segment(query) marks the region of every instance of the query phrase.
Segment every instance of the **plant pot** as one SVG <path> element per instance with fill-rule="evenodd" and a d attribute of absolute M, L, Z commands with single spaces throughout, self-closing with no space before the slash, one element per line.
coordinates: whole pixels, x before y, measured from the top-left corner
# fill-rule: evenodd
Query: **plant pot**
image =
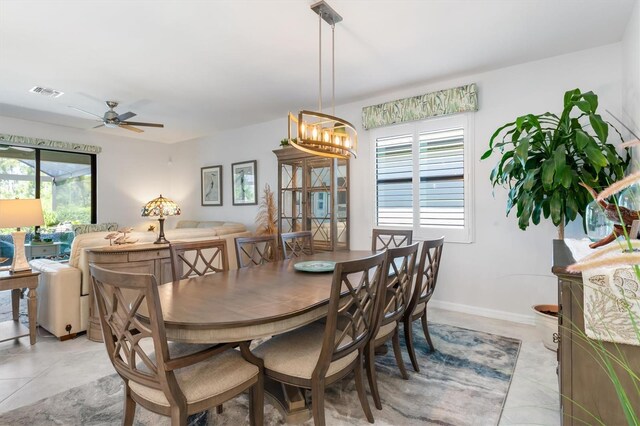
<path fill-rule="evenodd" d="M 559 310 L 558 305 L 534 305 L 532 308 L 536 314 L 535 319 L 536 330 L 546 348 L 553 351 L 557 351 L 557 347 L 558 319 L 558 312 Z"/>

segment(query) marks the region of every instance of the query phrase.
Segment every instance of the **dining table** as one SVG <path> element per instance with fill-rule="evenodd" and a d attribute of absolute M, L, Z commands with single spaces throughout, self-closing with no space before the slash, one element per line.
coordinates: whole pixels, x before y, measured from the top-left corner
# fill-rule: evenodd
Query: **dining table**
<path fill-rule="evenodd" d="M 167 339 L 174 342 L 208 344 L 252 341 L 267 338 L 299 328 L 325 317 L 327 313 L 333 274 L 329 271 L 304 272 L 296 269 L 296 264 L 309 261 L 340 262 L 363 259 L 377 253 L 370 250 L 346 250 L 319 253 L 268 263 L 259 266 L 219 272 L 213 274 L 189 278 L 157 286 Z M 300 422 L 310 417 L 310 412 L 302 391 L 294 387 L 265 380 L 265 390 L 285 417 L 286 422 Z M 136 315 L 142 320 L 149 320 L 143 304 Z"/>

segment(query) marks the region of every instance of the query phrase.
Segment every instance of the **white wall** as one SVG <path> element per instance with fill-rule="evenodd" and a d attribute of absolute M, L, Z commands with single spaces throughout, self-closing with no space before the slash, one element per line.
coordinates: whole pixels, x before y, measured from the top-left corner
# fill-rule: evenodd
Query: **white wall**
<path fill-rule="evenodd" d="M 640 135 L 640 2 L 636 2 L 635 7 L 630 17 L 622 42 L 622 57 L 623 65 L 622 69 L 623 83 L 622 115 L 621 120 L 634 131 L 636 135 Z M 634 148 L 635 167 L 638 168 L 638 163 L 640 159 L 640 148 Z"/>
<path fill-rule="evenodd" d="M 441 82 L 404 89 L 337 108 L 338 115 L 356 124 L 361 124 L 361 107 L 369 105 L 473 82 L 478 84 L 480 108 L 475 115 L 475 156 L 470 161 L 474 168 L 475 240 L 474 244 L 446 244 L 435 303 L 445 307 L 515 320 L 531 321 L 530 306 L 537 303 L 551 303 L 557 299 L 555 280 L 551 274 L 551 241 L 556 234 L 555 227 L 546 222 L 525 232 L 519 230 L 514 217 L 505 218 L 506 190 L 497 189 L 494 199 L 488 177 L 496 158 L 479 163 L 479 158 L 486 149 L 491 134 L 496 128 L 522 114 L 562 110 L 563 92 L 577 87 L 599 93 L 601 106 L 619 111 L 621 102 L 621 45 L 616 44 Z M 174 145 L 172 174 L 171 195 L 186 208 L 193 209 L 193 218 L 237 220 L 252 225 L 257 209 L 252 206 L 231 206 L 230 166 L 232 162 L 257 159 L 259 187 L 268 182 L 274 189 L 277 184 L 277 161 L 272 151 L 287 133 L 286 110 L 280 119 Z M 352 161 L 351 190 L 351 239 L 353 249 L 370 248 L 370 235 L 373 224 L 373 189 L 369 133 L 360 128 L 358 158 Z M 200 167 L 223 164 L 224 205 L 220 207 L 200 207 Z M 291 105 L 292 110 L 303 106 Z"/>
<path fill-rule="evenodd" d="M 117 222 L 123 226 L 134 226 L 138 229 L 146 229 L 146 225 L 154 222 L 140 216 L 141 207 L 148 201 L 167 190 L 169 181 L 168 164 L 170 145 L 132 139 L 121 136 L 122 129 L 113 129 L 114 135 L 106 135 L 102 133 L 5 117 L 0 117 L 0 133 L 57 140 L 102 146 L 102 151 L 97 157 L 98 185 L 97 183 L 98 222 Z"/>

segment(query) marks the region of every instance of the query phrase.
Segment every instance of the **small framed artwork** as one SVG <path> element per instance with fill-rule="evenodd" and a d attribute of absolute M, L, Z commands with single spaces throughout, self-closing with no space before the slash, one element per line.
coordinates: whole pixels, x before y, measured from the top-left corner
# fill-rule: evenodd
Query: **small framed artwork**
<path fill-rule="evenodd" d="M 257 205 L 257 162 L 255 159 L 254 161 L 250 161 L 232 164 L 232 185 L 233 205 Z"/>
<path fill-rule="evenodd" d="M 222 194 L 222 165 L 215 166 L 203 167 L 201 169 L 201 206 L 222 206 L 223 201 Z"/>

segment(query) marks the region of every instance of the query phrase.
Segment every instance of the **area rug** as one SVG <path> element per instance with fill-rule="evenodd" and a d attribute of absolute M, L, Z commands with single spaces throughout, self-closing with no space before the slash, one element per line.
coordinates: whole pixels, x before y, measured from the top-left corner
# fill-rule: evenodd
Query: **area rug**
<path fill-rule="evenodd" d="M 369 399 L 377 425 L 494 425 L 498 424 L 518 357 L 521 342 L 518 340 L 442 324 L 430 324 L 430 332 L 437 351 L 429 354 L 420 326 L 414 330 L 417 351 L 421 372 L 416 374 L 411 368 L 403 346 L 403 352 L 410 376 L 409 380 L 401 380 L 392 351 L 377 358 L 378 382 L 383 405 L 383 411 L 377 411 Z M 122 422 L 123 388 L 121 379 L 115 374 L 0 415 L 0 425 L 116 425 Z M 326 394 L 326 424 L 331 425 L 367 424 L 358 399 L 352 375 L 328 388 Z M 224 404 L 224 414 L 207 413 L 190 417 L 190 425 L 235 425 L 248 424 L 248 397 L 242 396 Z M 170 420 L 137 407 L 135 425 L 168 425 Z M 284 425 L 282 416 L 266 399 L 265 407 L 265 425 Z M 314 424 L 311 419 L 306 424 Z"/>

